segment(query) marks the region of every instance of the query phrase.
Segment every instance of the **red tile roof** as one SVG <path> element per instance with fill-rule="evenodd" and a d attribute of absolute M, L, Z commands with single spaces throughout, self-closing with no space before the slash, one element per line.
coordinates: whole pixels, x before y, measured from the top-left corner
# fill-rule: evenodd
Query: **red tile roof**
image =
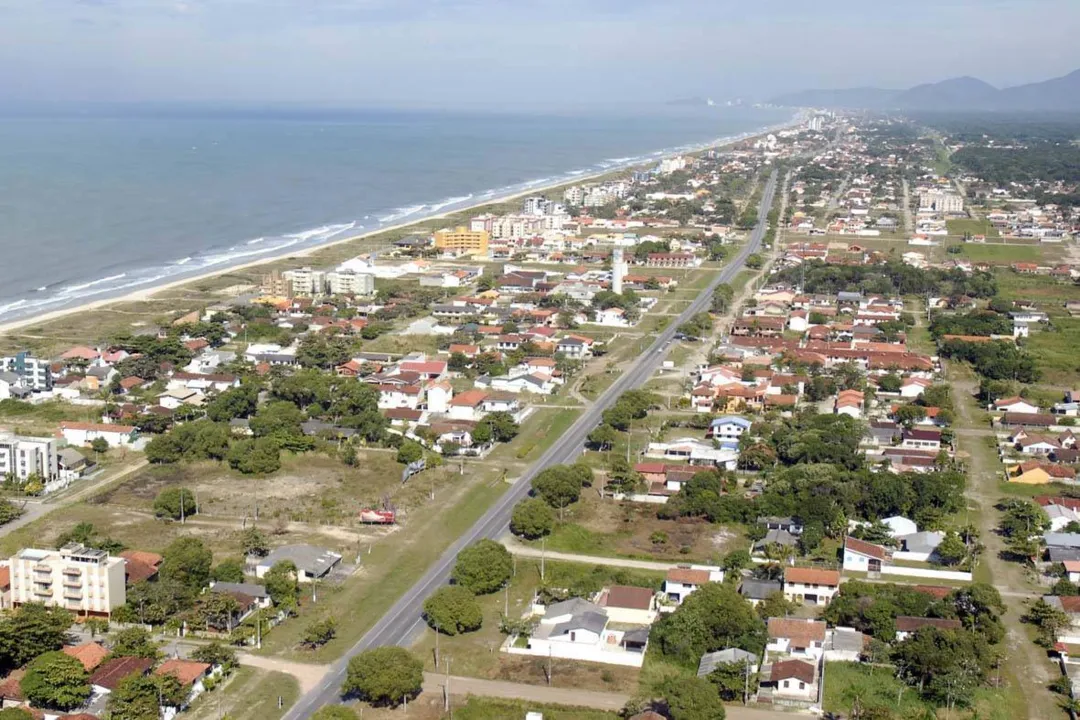
<path fill-rule="evenodd" d="M 914 632 L 925 627 L 933 627 L 944 630 L 959 629 L 963 626 L 960 621 L 956 619 L 934 618 L 925 618 L 906 616 L 898 616 L 895 620 L 895 627 L 898 632 Z"/>
<path fill-rule="evenodd" d="M 784 571 L 784 581 L 794 583 L 839 586 L 840 582 L 840 573 L 836 570 L 796 567 L 787 567 Z"/>
<path fill-rule="evenodd" d="M 845 539 L 845 550 L 850 550 L 855 553 L 875 558 L 884 560 L 887 555 L 886 551 L 883 547 L 848 536 Z"/>
<path fill-rule="evenodd" d="M 153 659 L 134 657 L 118 657 L 103 663 L 93 674 L 90 679 L 90 684 L 100 686 L 111 690 L 116 688 L 121 681 L 134 674 L 146 674 L 154 664 Z"/>
<path fill-rule="evenodd" d="M 653 599 L 655 594 L 653 590 L 647 588 L 615 585 L 611 587 L 606 591 L 598 604 L 604 607 L 611 607 L 644 610 L 649 610 L 652 606 Z"/>
<path fill-rule="evenodd" d="M 799 647 L 809 647 L 812 642 L 824 642 L 826 634 L 826 625 L 824 621 L 793 618 L 769 618 L 768 623 L 768 633 L 770 638 L 786 638 L 791 640 L 793 644 Z"/>
<path fill-rule="evenodd" d="M 90 642 L 75 646 L 69 646 L 62 648 L 62 652 L 80 661 L 83 665 L 87 672 L 93 672 L 104 660 L 108 656 L 108 651 L 101 645 L 95 642 Z"/>
<path fill-rule="evenodd" d="M 710 573 L 706 570 L 699 570 L 688 568 L 674 568 L 669 570 L 666 576 L 667 581 L 680 583 L 686 585 L 702 585 L 710 581 Z"/>
<path fill-rule="evenodd" d="M 168 659 L 153 672 L 161 676 L 172 675 L 178 679 L 183 686 L 192 685 L 200 677 L 210 670 L 211 664 L 181 659 Z"/>
<path fill-rule="evenodd" d="M 770 677 L 770 682 L 778 682 L 787 679 L 796 679 L 807 684 L 813 684 L 815 677 L 815 669 L 813 665 L 801 660 L 787 660 L 778 662 L 772 665 Z"/>

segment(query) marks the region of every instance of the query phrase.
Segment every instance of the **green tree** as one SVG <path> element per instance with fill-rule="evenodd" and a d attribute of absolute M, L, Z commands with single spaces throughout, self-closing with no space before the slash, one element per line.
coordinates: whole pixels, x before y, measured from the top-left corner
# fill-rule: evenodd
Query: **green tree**
<path fill-rule="evenodd" d="M 669 677 L 658 685 L 656 691 L 665 699 L 669 717 L 673 720 L 725 720 L 726 711 L 716 686 L 704 678 L 692 677 Z"/>
<path fill-rule="evenodd" d="M 419 694 L 423 681 L 423 663 L 408 651 L 400 647 L 388 646 L 366 651 L 350 659 L 342 692 L 347 696 L 354 696 L 376 705 L 398 706 L 407 698 L 413 698 Z"/>
<path fill-rule="evenodd" d="M 175 520 L 196 514 L 197 510 L 194 491 L 183 487 L 172 487 L 162 490 L 156 497 L 153 506 L 156 516 L 168 518 Z"/>
<path fill-rule="evenodd" d="M 237 655 L 236 650 L 230 647 L 215 641 L 208 644 L 198 646 L 191 654 L 192 659 L 210 664 L 212 666 L 221 666 L 225 672 L 230 672 L 237 664 Z"/>
<path fill-rule="evenodd" d="M 49 651 L 31 661 L 20 683 L 20 687 L 27 700 L 35 707 L 62 710 L 68 710 L 83 705 L 90 695 L 91 691 L 87 673 L 81 662 L 75 658 L 58 651 Z"/>
<path fill-rule="evenodd" d="M 551 506 L 558 509 L 561 517 L 564 509 L 579 499 L 582 486 L 580 478 L 570 470 L 568 466 L 558 465 L 547 468 L 532 479 L 532 487 L 536 494 Z"/>
<path fill-rule="evenodd" d="M 295 609 L 299 595 L 299 588 L 298 575 L 296 565 L 291 561 L 283 560 L 274 564 L 266 573 L 263 578 L 265 588 L 275 606 L 289 611 Z"/>
<path fill-rule="evenodd" d="M 64 645 L 68 630 L 73 622 L 71 614 L 62 609 L 32 603 L 21 606 L 0 619 L 0 664 L 9 668 L 21 667 L 34 658 L 50 651 L 58 650 Z"/>
<path fill-rule="evenodd" d="M 463 585 L 442 586 L 424 602 L 424 616 L 429 626 L 447 635 L 453 635 L 477 630 L 482 626 L 483 614 L 480 606 L 474 594 Z"/>
<path fill-rule="evenodd" d="M 151 636 L 145 629 L 138 627 L 133 627 L 117 631 L 111 638 L 111 655 L 115 657 L 141 657 L 155 659 L 159 656 L 158 646 L 153 641 Z"/>
<path fill-rule="evenodd" d="M 269 541 L 263 533 L 254 526 L 244 529 L 241 535 L 241 547 L 244 554 L 257 557 L 265 557 L 270 551 Z"/>
<path fill-rule="evenodd" d="M 746 691 L 753 693 L 757 686 L 756 673 L 748 672 L 747 661 L 723 663 L 718 666 L 705 678 L 716 687 L 722 700 L 729 702 L 742 700 Z"/>
<path fill-rule="evenodd" d="M 407 465 L 417 461 L 424 457 L 424 447 L 415 441 L 407 438 L 399 447 L 396 459 L 399 464 Z"/>
<path fill-rule="evenodd" d="M 243 562 L 237 559 L 227 559 L 212 568 L 211 573 L 211 579 L 216 582 L 237 583 L 241 583 L 245 581 L 245 576 L 244 572 L 245 568 Z"/>
<path fill-rule="evenodd" d="M 93 451 L 99 455 L 107 452 L 109 448 L 108 440 L 102 437 L 98 437 L 91 440 L 90 446 Z"/>
<path fill-rule="evenodd" d="M 765 261 L 763 256 L 758 253 L 754 253 L 746 258 L 745 264 L 747 268 L 754 270 L 759 269 L 763 266 Z"/>
<path fill-rule="evenodd" d="M 283 401 L 272 401 L 261 407 L 250 419 L 249 427 L 256 438 L 267 437 L 272 437 L 284 442 L 303 434 L 301 427 L 304 417 L 302 412 L 293 402 Z"/>
<path fill-rule="evenodd" d="M 794 612 L 796 608 L 796 604 L 786 599 L 782 592 L 778 591 L 772 593 L 758 604 L 755 609 L 760 617 L 764 620 L 773 617 L 785 617 Z"/>
<path fill-rule="evenodd" d="M 6 499 L 0 499 L 0 525 L 3 525 L 16 519 L 22 515 L 23 511 L 13 503 Z"/>
<path fill-rule="evenodd" d="M 116 688 L 108 697 L 107 707 L 112 720 L 153 720 L 160 717 L 158 686 L 155 677 L 135 673 L 121 680 Z"/>
<path fill-rule="evenodd" d="M 10 707 L 8 708 L 0 709 L 0 720 L 33 720 L 34 716 L 23 707 Z"/>
<path fill-rule="evenodd" d="M 312 621 L 305 629 L 301 640 L 301 644 L 310 649 L 315 649 L 324 645 L 335 637 L 337 628 L 336 621 L 332 616 Z"/>
<path fill-rule="evenodd" d="M 230 466 L 244 474 L 269 474 L 277 471 L 281 467 L 280 456 L 280 447 L 276 438 L 268 437 L 263 437 L 252 439 L 243 439 L 233 444 L 228 453 L 227 458 Z"/>
<path fill-rule="evenodd" d="M 478 426 L 487 426 L 491 432 L 491 439 L 495 441 L 504 443 L 509 442 L 516 437 L 520 429 L 518 423 L 514 420 L 512 415 L 504 411 L 498 411 L 487 414 L 478 424 Z"/>
<path fill-rule="evenodd" d="M 589 433 L 587 440 L 590 445 L 595 449 L 602 451 L 609 450 L 614 444 L 618 438 L 618 433 L 611 425 L 601 424 Z"/>
<path fill-rule="evenodd" d="M 513 566 L 512 556 L 504 546 L 494 540 L 482 539 L 464 549 L 459 553 L 451 576 L 454 582 L 476 594 L 488 594 L 499 590 L 511 577 Z"/>
<path fill-rule="evenodd" d="M 554 514 L 550 506 L 539 498 L 528 498 L 519 502 L 514 508 L 510 522 L 510 529 L 513 534 L 529 539 L 535 539 L 551 533 L 555 520 Z"/>
<path fill-rule="evenodd" d="M 688 596 L 675 612 L 665 615 L 653 625 L 650 640 L 664 657 L 687 667 L 696 667 L 702 654 L 730 647 L 741 648 L 750 652 L 760 653 L 765 644 L 765 626 L 750 604 L 731 584 L 707 583 Z"/>
<path fill-rule="evenodd" d="M 250 416 L 257 410 L 259 389 L 256 383 L 242 385 L 238 388 L 229 389 L 215 397 L 206 407 L 207 417 L 214 422 L 226 423 L 235 418 L 245 418 Z"/>
<path fill-rule="evenodd" d="M 959 536 L 955 531 L 949 531 L 945 535 L 935 551 L 934 556 L 942 565 L 953 566 L 960 564 L 967 556 L 968 552 L 967 548 Z"/>
<path fill-rule="evenodd" d="M 173 541 L 162 553 L 163 560 L 160 569 L 160 579 L 168 581 L 175 581 L 196 592 L 205 587 L 209 580 L 213 557 L 211 551 L 198 538 L 182 537 Z"/>
<path fill-rule="evenodd" d="M 890 373 L 883 376 L 878 379 L 878 387 L 881 391 L 891 393 L 899 392 L 902 384 L 902 381 L 900 377 L 894 373 Z"/>

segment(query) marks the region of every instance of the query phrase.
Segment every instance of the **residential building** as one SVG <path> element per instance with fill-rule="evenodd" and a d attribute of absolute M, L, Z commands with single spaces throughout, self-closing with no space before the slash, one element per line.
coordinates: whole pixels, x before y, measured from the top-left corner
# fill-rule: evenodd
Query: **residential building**
<path fill-rule="evenodd" d="M 471 230 L 465 226 L 437 231 L 434 235 L 435 247 L 440 250 L 461 253 L 468 253 L 487 254 L 491 234 L 484 230 Z"/>
<path fill-rule="evenodd" d="M 719 666 L 735 663 L 746 664 L 750 673 L 755 673 L 758 668 L 759 658 L 756 654 L 737 648 L 727 648 L 722 650 L 704 654 L 699 662 L 697 677 L 705 677 L 712 673 Z"/>
<path fill-rule="evenodd" d="M 963 628 L 961 621 L 956 619 L 897 616 L 895 620 L 896 635 L 894 639 L 898 642 L 903 641 L 921 629 L 927 627 L 933 627 L 943 630 L 958 630 Z"/>
<path fill-rule="evenodd" d="M 47 491 L 55 488 L 60 476 L 56 439 L 19 436 L 0 432 L 0 477 L 10 474 L 20 481 L 25 481 L 33 475 L 40 478 Z"/>
<path fill-rule="evenodd" d="M 327 281 L 330 294 L 337 295 L 369 296 L 374 294 L 375 290 L 374 275 L 352 271 L 335 271 L 327 274 Z"/>
<path fill-rule="evenodd" d="M 650 625 L 657 617 L 657 610 L 656 593 L 652 589 L 639 587 L 615 585 L 601 590 L 596 599 L 596 604 L 605 610 L 608 619 L 613 622 L 640 625 Z"/>
<path fill-rule="evenodd" d="M 256 567 L 256 577 L 261 579 L 277 562 L 288 561 L 295 565 L 299 582 L 304 583 L 325 578 L 341 560 L 342 556 L 335 552 L 311 545 L 300 544 L 279 547 L 274 549 L 265 557 L 260 559 Z"/>
<path fill-rule="evenodd" d="M 826 623 L 820 620 L 797 618 L 775 618 L 769 618 L 767 625 L 768 633 L 768 643 L 766 648 L 768 652 L 815 660 L 820 659 L 824 651 L 826 635 Z"/>
<path fill-rule="evenodd" d="M 853 537 L 847 536 L 844 541 L 843 566 L 844 571 L 875 572 L 880 572 L 883 565 L 888 562 L 888 553 L 884 547 L 863 541 Z"/>
<path fill-rule="evenodd" d="M 133 657 L 117 657 L 103 662 L 90 677 L 89 682 L 95 696 L 101 697 L 109 694 L 117 688 L 122 681 L 133 675 L 147 675 L 154 666 L 155 660 L 151 658 Z"/>
<path fill-rule="evenodd" d="M 300 296 L 314 296 L 324 294 L 326 289 L 327 275 L 325 271 L 314 270 L 308 266 L 300 269 L 284 271 L 281 276 L 290 284 L 293 295 Z"/>
<path fill-rule="evenodd" d="M 780 705 L 788 704 L 803 705 L 816 701 L 818 697 L 819 685 L 816 665 L 802 660 L 783 660 L 772 664 L 769 676 L 763 683 L 772 688 L 772 703 Z"/>
<path fill-rule="evenodd" d="M 106 551 L 86 547 L 78 543 L 70 543 L 59 550 L 23 549 L 10 559 L 12 594 L 12 604 L 16 606 L 28 603 L 42 603 L 63 608 L 81 616 L 108 616 L 112 610 L 126 602 L 124 558 L 110 556 Z"/>
<path fill-rule="evenodd" d="M 73 422 L 60 422 L 60 428 L 61 434 L 65 441 L 72 445 L 79 446 L 89 445 L 94 439 L 101 438 L 106 440 L 111 447 L 130 446 L 135 445 L 138 440 L 137 430 L 134 426 Z"/>
<path fill-rule="evenodd" d="M 686 566 L 674 568 L 668 571 L 663 587 L 663 592 L 669 600 L 678 605 L 691 593 L 701 586 L 709 582 L 722 582 L 724 578 L 724 572 L 718 568 Z"/>
<path fill-rule="evenodd" d="M 962 214 L 964 211 L 964 200 L 960 195 L 953 193 L 940 190 L 933 190 L 920 193 L 919 199 L 920 205 L 920 210 L 927 210 L 939 213 L 948 214 Z"/>
<path fill-rule="evenodd" d="M 19 376 L 22 385 L 36 392 L 44 392 L 51 389 L 53 380 L 49 361 L 33 357 L 27 351 L 18 352 L 15 356 L 0 357 L 0 372 L 9 372 Z"/>
<path fill-rule="evenodd" d="M 714 439 L 724 441 L 733 441 L 737 442 L 744 433 L 748 432 L 752 424 L 750 420 L 739 416 L 730 415 L 713 419 L 710 425 L 707 436 Z"/>
<path fill-rule="evenodd" d="M 784 581 L 783 592 L 786 599 L 802 604 L 811 605 L 827 605 L 839 590 L 840 580 L 840 571 L 823 569 L 799 567 L 786 567 L 784 571 Z"/>

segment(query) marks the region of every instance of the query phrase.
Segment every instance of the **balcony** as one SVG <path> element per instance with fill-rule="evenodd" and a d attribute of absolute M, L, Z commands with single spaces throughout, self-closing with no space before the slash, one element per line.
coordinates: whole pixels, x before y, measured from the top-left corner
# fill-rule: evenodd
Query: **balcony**
<path fill-rule="evenodd" d="M 53 593 L 52 593 L 51 589 L 34 588 L 33 594 L 40 597 L 52 597 Z"/>
<path fill-rule="evenodd" d="M 78 568 L 69 568 L 71 567 L 63 569 L 63 575 L 81 576 L 82 570 Z"/>
<path fill-rule="evenodd" d="M 83 597 L 82 593 L 75 593 L 64 591 L 63 597 L 70 602 L 73 601 L 78 602 L 82 601 Z"/>

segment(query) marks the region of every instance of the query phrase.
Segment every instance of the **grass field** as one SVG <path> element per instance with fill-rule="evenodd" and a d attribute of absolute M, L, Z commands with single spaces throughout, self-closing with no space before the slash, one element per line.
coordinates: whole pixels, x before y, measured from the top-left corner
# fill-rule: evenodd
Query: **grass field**
<path fill-rule="evenodd" d="M 996 238 L 1000 237 L 1000 232 L 990 223 L 984 219 L 955 219 L 946 221 L 947 230 L 950 235 L 957 236 L 964 236 L 965 234 L 976 235 L 983 235 L 988 238 Z"/>
<path fill-rule="evenodd" d="M 1061 317 L 1054 319 L 1051 328 L 1034 331 L 1026 341 L 1026 347 L 1034 354 L 1038 361 L 1038 366 L 1043 375 L 1042 382 L 1065 387 L 1075 384 L 1080 367 L 1080 318 L 1071 318 Z"/>
<path fill-rule="evenodd" d="M 1070 282 L 1060 282 L 1048 276 L 1034 275 L 1021 275 L 1007 269 L 1000 269 L 995 274 L 999 295 L 1010 300 L 1030 300 L 1040 304 L 1040 308 L 1052 316 L 1066 314 L 1062 304 L 1069 300 L 1080 300 L 1080 288 Z"/>
<path fill-rule="evenodd" d="M 1042 258 L 1041 248 L 1036 245 L 1028 245 L 1022 244 L 1008 245 L 965 243 L 961 246 L 963 256 L 975 262 L 985 262 L 999 264 L 1009 264 L 1019 262 L 1039 262 Z"/>
<path fill-rule="evenodd" d="M 278 720 L 299 697 L 300 693 L 297 681 L 288 674 L 249 667 L 239 667 L 223 685 L 199 697 L 185 715 L 188 720 L 214 720 L 226 716 L 235 720 Z M 283 708 L 277 708 L 280 696 Z"/>
<path fill-rule="evenodd" d="M 924 717 L 923 713 L 929 706 L 918 697 L 917 692 L 900 681 L 890 667 L 871 667 L 860 663 L 830 662 L 825 665 L 825 694 L 823 707 L 828 712 L 849 714 L 857 698 L 864 711 L 876 707 L 887 708 L 900 717 Z M 1022 694 L 1009 688 L 1002 690 L 983 688 L 976 691 L 972 709 L 954 709 L 949 716 L 958 720 L 1004 720 L 1029 716 Z"/>

